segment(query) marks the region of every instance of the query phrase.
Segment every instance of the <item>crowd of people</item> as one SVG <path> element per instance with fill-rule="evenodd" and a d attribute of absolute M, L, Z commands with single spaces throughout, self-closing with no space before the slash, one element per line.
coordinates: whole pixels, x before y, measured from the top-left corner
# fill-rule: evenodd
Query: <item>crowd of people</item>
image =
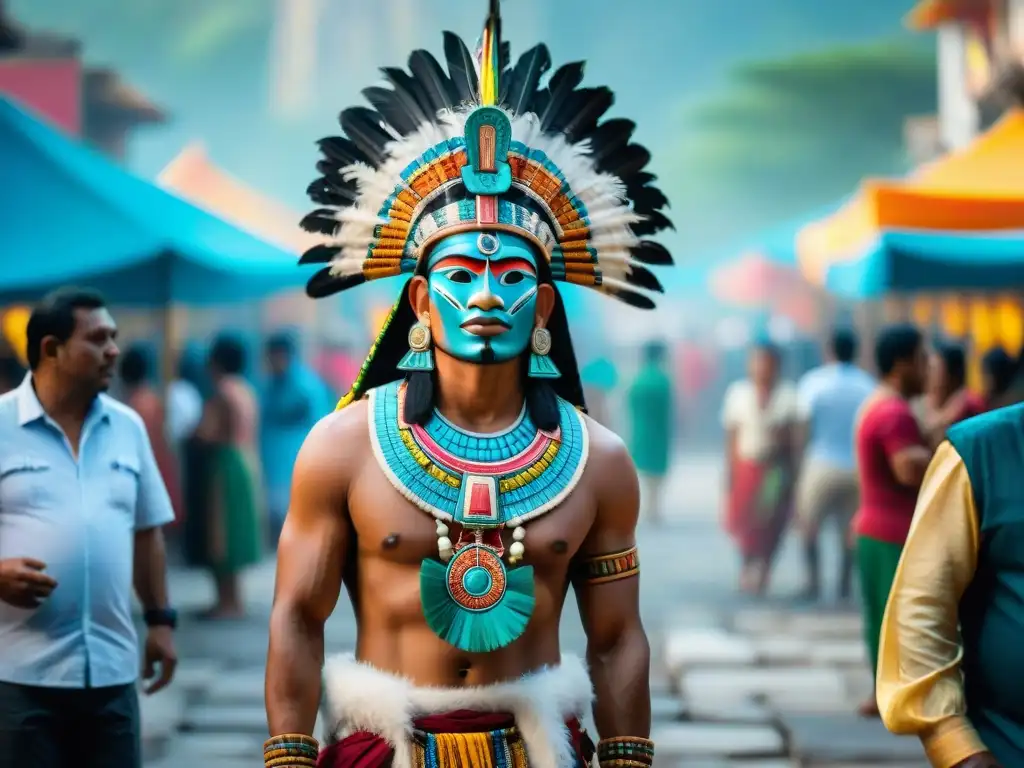
<path fill-rule="evenodd" d="M 972 418 L 1019 401 L 1017 361 L 1005 350 L 995 348 L 983 357 L 980 395 L 967 388 L 967 355 L 963 346 L 943 341 L 930 342 L 921 330 L 907 323 L 884 328 L 876 338 L 874 352 L 875 378 L 858 366 L 858 339 L 845 328 L 833 333 L 830 362 L 809 372 L 795 385 L 779 377 L 781 351 L 771 343 L 758 343 L 750 352 L 748 377 L 729 386 L 721 415 L 727 438 L 727 487 L 724 523 L 742 558 L 740 590 L 760 597 L 768 591 L 772 564 L 784 531 L 792 524 L 801 538 L 806 564 L 806 585 L 798 599 L 817 600 L 821 597 L 820 540 L 823 527 L 834 520 L 842 544 L 837 595 L 842 602 L 851 599 L 854 567 L 858 575 L 868 657 L 882 689 L 861 706 L 862 715 L 879 716 L 879 704 L 890 706 L 886 721 L 906 731 L 913 726 L 901 723 L 894 701 L 906 702 L 908 687 L 920 686 L 923 675 L 907 672 L 907 648 L 929 648 L 926 628 L 907 635 L 934 598 L 949 610 L 937 623 L 953 630 L 943 649 L 947 663 L 956 655 L 956 603 L 966 587 L 940 583 L 950 567 L 936 558 L 935 537 L 951 536 L 958 546 L 978 536 L 977 527 L 950 526 L 945 534 L 931 534 L 921 521 L 922 509 L 944 508 L 951 503 L 949 493 L 929 492 L 927 476 L 943 474 L 957 430 L 984 421 Z M 908 543 L 916 534 L 922 541 L 919 552 L 927 564 L 908 559 Z"/>
<path fill-rule="evenodd" d="M 292 466 L 306 432 L 332 408 L 333 393 L 301 360 L 296 338 L 285 331 L 271 336 L 264 345 L 266 376 L 257 386 L 243 341 L 225 333 L 205 350 L 189 345 L 180 357 L 174 379 L 162 395 L 155 356 L 145 343 L 119 350 L 116 321 L 100 296 L 88 290 L 62 289 L 43 300 L 32 313 L 27 330 L 28 371 L 11 355 L 2 357 L 0 409 L 0 638 L 5 650 L 0 661 L 0 765 L 64 766 L 84 755 L 95 765 L 138 766 L 139 718 L 135 682 L 139 672 L 131 599 L 133 589 L 141 602 L 148 631 L 143 647 L 149 693 L 170 683 L 176 662 L 171 631 L 178 621 L 166 595 L 167 552 L 211 573 L 217 600 L 201 617 L 232 620 L 245 612 L 238 578 L 245 568 L 262 560 L 277 541 L 288 505 Z"/>

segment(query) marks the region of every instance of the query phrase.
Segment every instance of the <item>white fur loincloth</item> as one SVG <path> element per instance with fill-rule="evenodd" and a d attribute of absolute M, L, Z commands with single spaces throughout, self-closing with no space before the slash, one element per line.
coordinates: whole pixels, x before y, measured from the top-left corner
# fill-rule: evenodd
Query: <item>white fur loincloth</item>
<path fill-rule="evenodd" d="M 531 768 L 572 768 L 577 764 L 565 721 L 575 716 L 581 720 L 593 700 L 593 690 L 586 668 L 578 657 L 565 655 L 559 667 L 547 667 L 516 680 L 492 685 L 460 688 L 417 687 L 408 680 L 357 661 L 351 653 L 328 658 L 323 674 L 326 697 L 325 727 L 339 739 L 358 731 L 374 733 L 387 741 L 395 751 L 393 768 L 413 768 L 411 741 L 414 718 L 459 710 L 508 713 L 513 716 L 527 752 Z"/>

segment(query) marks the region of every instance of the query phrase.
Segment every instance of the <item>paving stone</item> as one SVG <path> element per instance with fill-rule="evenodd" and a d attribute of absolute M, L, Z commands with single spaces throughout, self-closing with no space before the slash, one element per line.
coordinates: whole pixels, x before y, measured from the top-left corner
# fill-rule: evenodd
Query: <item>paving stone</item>
<path fill-rule="evenodd" d="M 720 612 L 697 606 L 682 606 L 668 611 L 665 617 L 665 625 L 675 630 L 690 630 L 714 628 L 720 628 L 721 618 Z"/>
<path fill-rule="evenodd" d="M 219 766 L 221 758 L 246 758 L 250 760 L 261 755 L 262 751 L 263 737 L 252 734 L 212 733 L 194 733 L 184 740 L 167 756 L 180 758 L 182 768 L 188 760 L 201 757 L 216 758 Z"/>
<path fill-rule="evenodd" d="M 664 655 L 665 665 L 670 673 L 678 673 L 686 668 L 716 666 L 727 666 L 731 667 L 755 664 L 756 655 L 753 645 L 748 639 L 717 629 L 675 631 L 667 633 Z"/>
<path fill-rule="evenodd" d="M 865 643 L 859 639 L 849 640 L 825 640 L 814 642 L 810 648 L 810 659 L 812 664 L 832 664 L 842 666 L 851 666 L 866 667 L 868 659 Z"/>
<path fill-rule="evenodd" d="M 657 721 L 676 720 L 681 719 L 684 713 L 683 703 L 678 697 L 669 695 L 658 695 L 652 694 L 651 703 L 651 708 L 652 720 Z"/>
<path fill-rule="evenodd" d="M 173 735 L 186 717 L 186 699 L 184 691 L 170 687 L 150 696 L 140 695 L 139 699 L 141 728 L 143 738 Z"/>
<path fill-rule="evenodd" d="M 789 635 L 773 635 L 756 638 L 753 643 L 758 663 L 768 665 L 795 665 L 806 664 L 811 655 L 812 642 L 806 638 Z"/>
<path fill-rule="evenodd" d="M 896 736 L 889 733 L 879 721 L 859 718 L 851 714 L 846 716 L 810 715 L 789 716 L 783 717 L 783 726 L 789 734 L 793 751 L 804 763 L 820 765 L 846 764 L 870 766 L 889 763 L 906 763 L 923 759 L 921 746 L 917 738 Z"/>
<path fill-rule="evenodd" d="M 792 615 L 787 622 L 787 629 L 795 635 L 804 635 L 814 638 L 829 638 L 844 639 L 861 638 L 863 631 L 863 622 L 860 614 L 848 612 L 823 612 L 821 613 L 800 613 Z"/>
<path fill-rule="evenodd" d="M 267 729 L 265 708 L 262 702 L 254 705 L 237 705 L 233 706 L 211 705 L 204 705 L 191 708 L 182 726 L 184 730 L 209 733 L 241 733 L 245 734 L 257 732 L 264 735 Z"/>
<path fill-rule="evenodd" d="M 748 608 L 736 612 L 732 618 L 731 624 L 734 631 L 744 635 L 762 636 L 767 635 L 778 635 L 787 631 L 787 616 L 782 612 L 764 608 Z"/>
<path fill-rule="evenodd" d="M 657 746 L 658 754 L 667 757 L 682 756 L 731 758 L 742 757 L 771 757 L 784 755 L 785 742 L 781 733 L 774 727 L 698 723 L 681 723 L 670 725 L 660 725 L 652 729 L 651 737 Z"/>
<path fill-rule="evenodd" d="M 223 663 L 210 659 L 198 659 L 192 658 L 182 663 L 176 671 L 173 683 L 173 688 L 182 689 L 188 694 L 196 694 L 205 693 L 209 686 L 215 683 L 224 667 Z"/>
<path fill-rule="evenodd" d="M 754 701 L 734 702 L 696 701 L 684 701 L 683 710 L 683 715 L 686 720 L 702 722 L 744 724 L 757 725 L 770 725 L 775 721 L 775 714 L 763 704 Z"/>
<path fill-rule="evenodd" d="M 264 702 L 264 667 L 255 667 L 248 669 L 227 672 L 220 675 L 210 684 L 206 691 L 208 703 L 229 704 L 251 704 Z"/>
<path fill-rule="evenodd" d="M 683 674 L 680 685 L 685 701 L 699 702 L 706 706 L 724 707 L 732 704 L 763 700 L 772 708 L 779 711 L 800 712 L 841 711 L 847 706 L 845 679 L 836 669 L 806 667 L 752 668 L 727 670 L 705 669 L 692 670 Z"/>
<path fill-rule="evenodd" d="M 851 703 L 858 705 L 872 695 L 874 690 L 874 683 L 873 676 L 866 666 L 861 669 L 846 669 L 842 671 L 847 698 Z"/>
<path fill-rule="evenodd" d="M 748 636 L 774 636 L 785 635 L 809 638 L 824 638 L 847 639 L 860 637 L 862 633 L 862 620 L 858 613 L 846 611 L 817 611 L 809 612 L 773 609 L 769 608 L 749 608 L 737 612 L 732 619 L 732 627 L 737 633 Z"/>

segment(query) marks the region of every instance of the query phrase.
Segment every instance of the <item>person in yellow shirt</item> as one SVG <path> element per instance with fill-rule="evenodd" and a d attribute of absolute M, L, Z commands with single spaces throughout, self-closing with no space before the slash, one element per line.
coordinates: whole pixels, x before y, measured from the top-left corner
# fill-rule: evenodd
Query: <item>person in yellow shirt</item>
<path fill-rule="evenodd" d="M 1024 405 L 1014 405 L 955 424 L 937 450 L 922 485 L 910 531 L 892 587 L 882 625 L 876 696 L 884 723 L 893 733 L 918 735 L 931 765 L 937 768 L 1024 767 L 1024 585 L 1024 488 L 1020 468 L 1024 460 Z"/>

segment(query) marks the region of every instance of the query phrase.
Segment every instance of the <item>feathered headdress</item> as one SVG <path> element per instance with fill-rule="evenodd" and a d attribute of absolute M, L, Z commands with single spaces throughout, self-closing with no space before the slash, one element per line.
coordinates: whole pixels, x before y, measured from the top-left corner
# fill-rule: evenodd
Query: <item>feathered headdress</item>
<path fill-rule="evenodd" d="M 383 68 L 389 87 L 369 87 L 362 92 L 372 106 L 344 109 L 339 120 L 345 136 L 323 139 L 319 144 L 324 156 L 317 167 L 322 174 L 307 191 L 319 208 L 302 220 L 303 227 L 329 238 L 304 254 L 300 262 L 327 264 L 308 282 L 307 293 L 314 298 L 325 297 L 370 280 L 414 273 L 421 257 L 440 237 L 466 230 L 507 230 L 529 238 L 546 258 L 552 280 L 592 287 L 641 309 L 655 307 L 646 291 L 661 292 L 660 282 L 645 265 L 669 265 L 673 261 L 664 246 L 644 238 L 672 225 L 662 211 L 669 204 L 645 168 L 651 156 L 643 146 L 630 142 L 636 124 L 626 119 L 601 120 L 614 101 L 609 88 L 582 88 L 584 62 L 567 63 L 543 82 L 552 64 L 547 47 L 541 44 L 530 49 L 512 67 L 507 45 L 502 42 L 498 0 L 493 0 L 476 57 L 456 34 L 444 32 L 445 68 L 425 49 L 412 52 L 407 69 Z M 391 326 L 403 312 L 404 290 L 351 392 L 342 404 L 399 373 L 367 376 Z M 583 401 L 574 391 L 568 399 Z"/>

